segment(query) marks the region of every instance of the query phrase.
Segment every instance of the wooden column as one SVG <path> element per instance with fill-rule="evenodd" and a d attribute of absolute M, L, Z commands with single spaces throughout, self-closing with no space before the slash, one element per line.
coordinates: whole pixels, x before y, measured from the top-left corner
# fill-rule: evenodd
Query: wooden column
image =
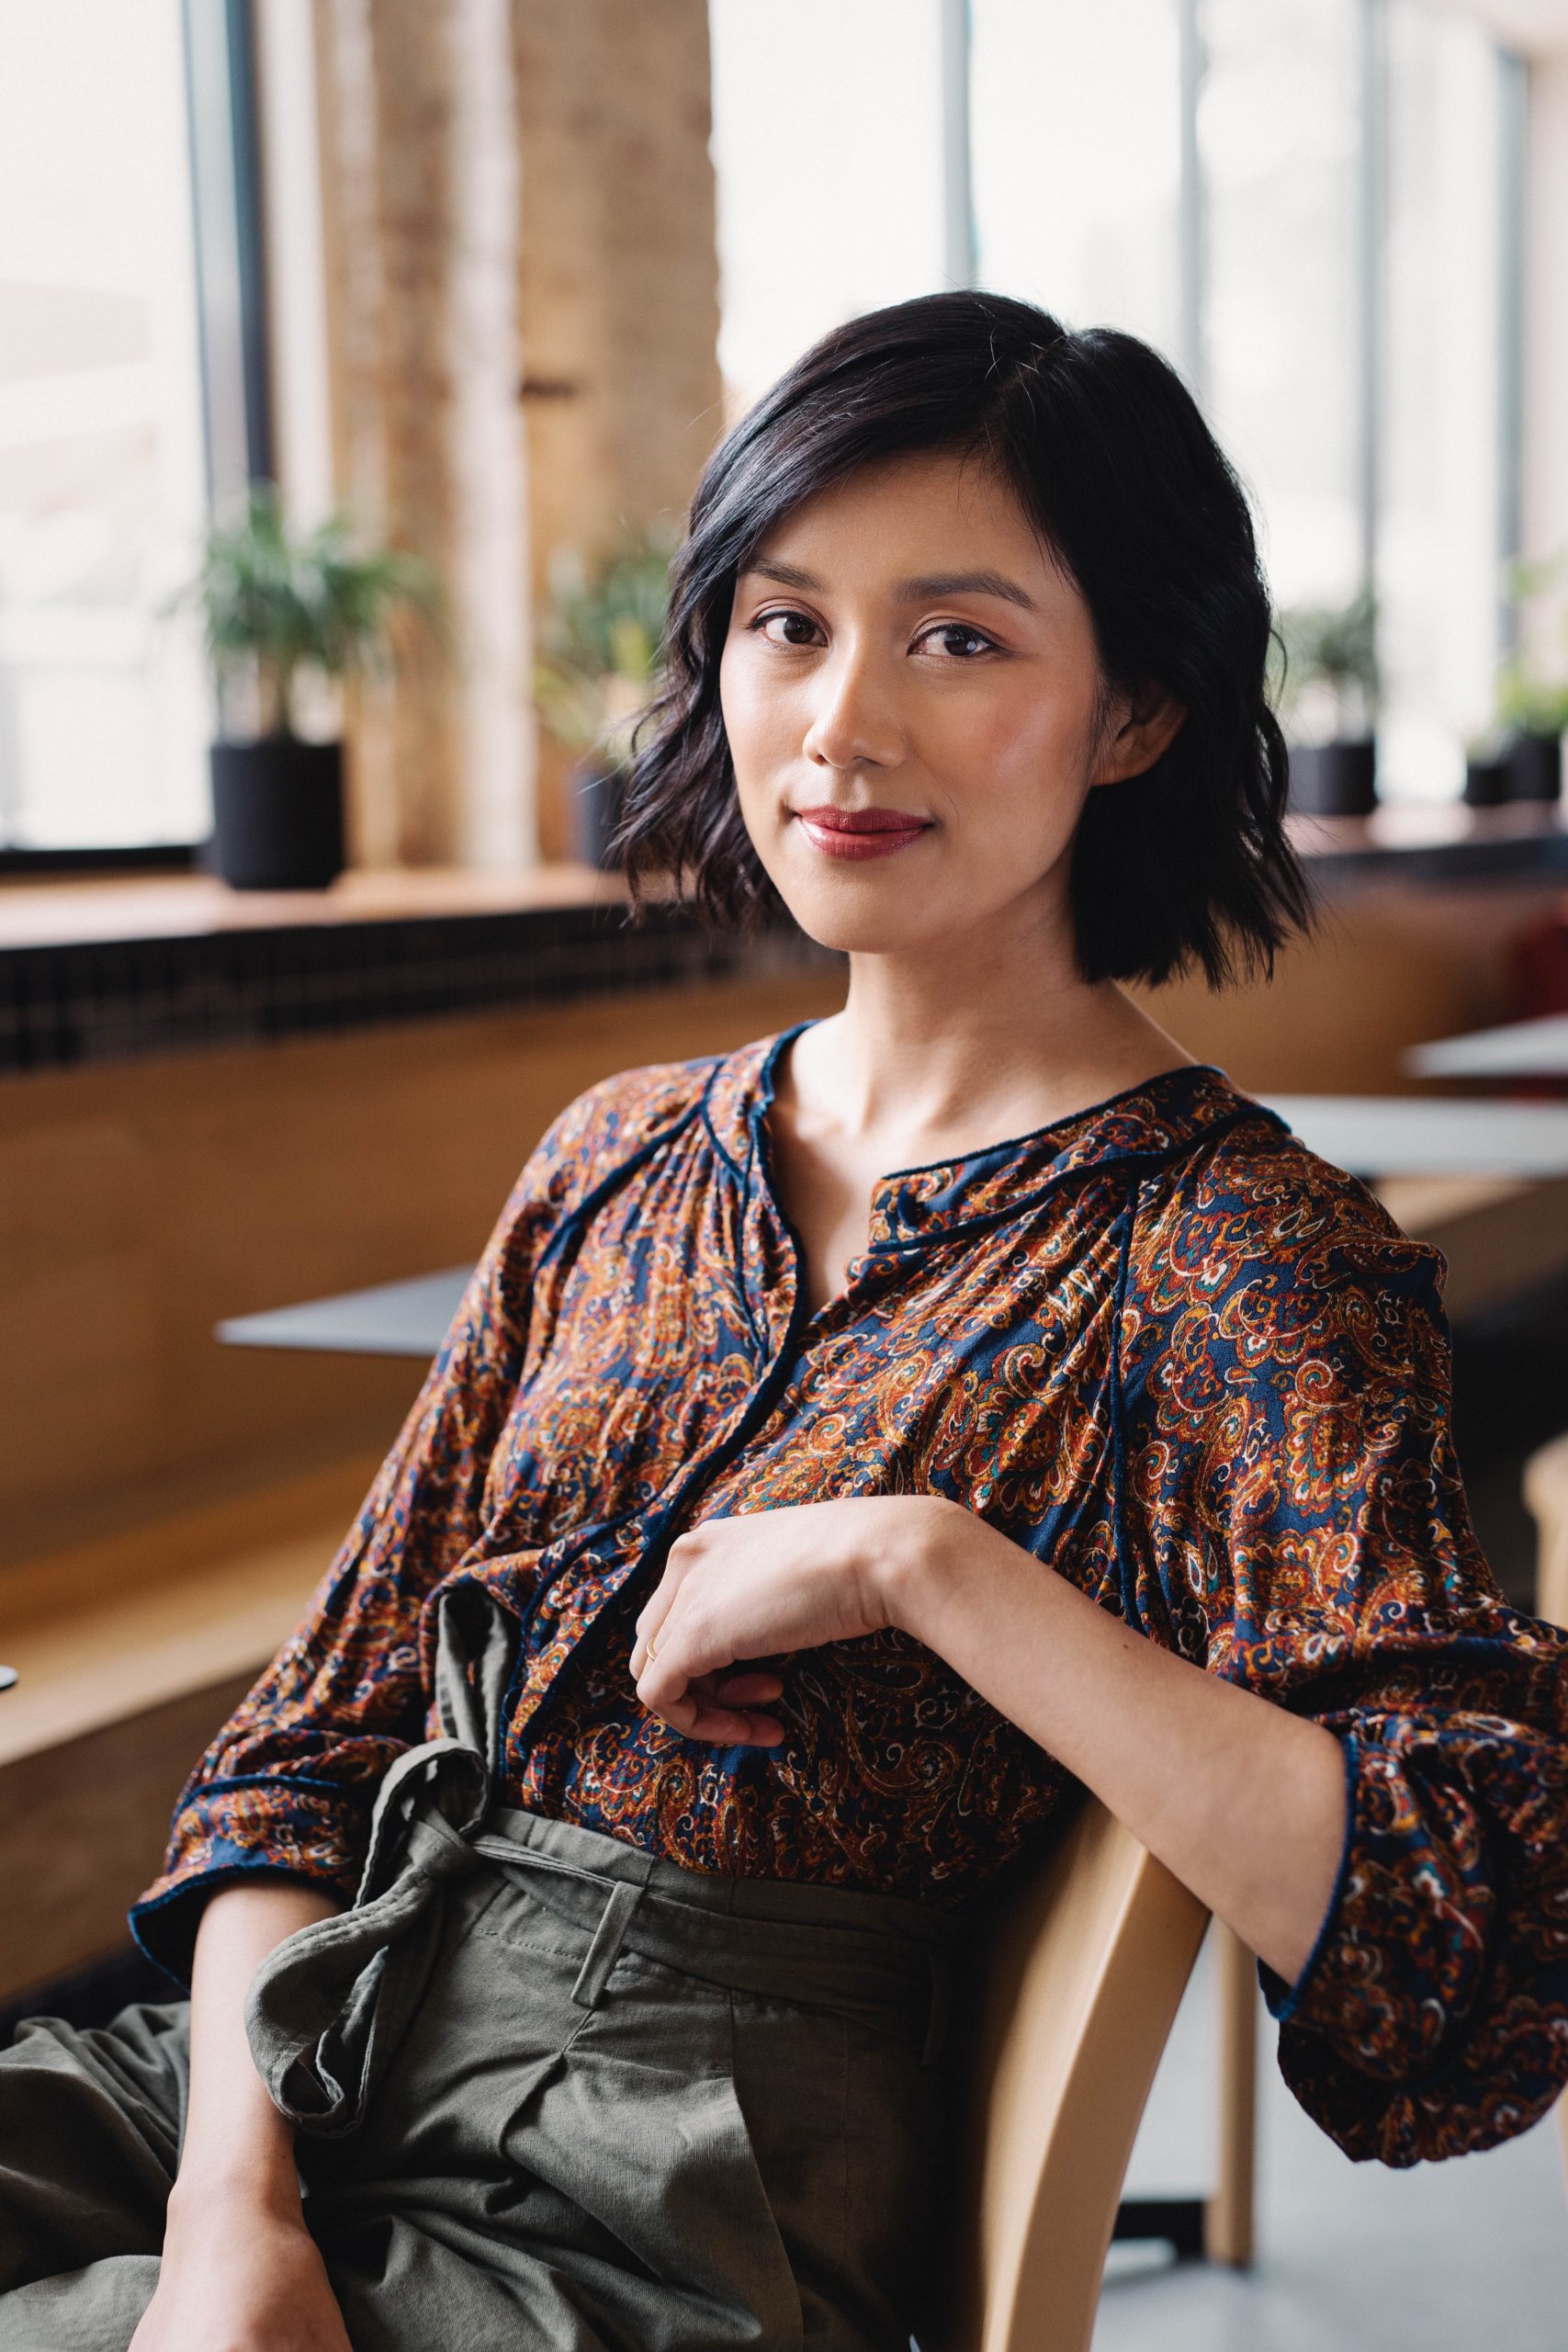
<path fill-rule="evenodd" d="M 506 836 L 508 795 L 516 796 L 520 847 L 533 796 L 529 717 L 516 707 L 532 662 L 527 605 L 544 597 L 559 550 L 593 554 L 660 515 L 680 517 L 722 422 L 705 0 L 493 0 L 498 57 L 512 67 L 509 170 L 476 173 L 471 150 L 477 116 L 475 74 L 490 75 L 490 0 L 314 0 L 336 478 L 340 493 L 368 527 L 432 559 L 456 594 L 453 660 L 409 639 L 397 682 L 356 694 L 352 720 L 355 850 L 362 864 L 451 862 Z M 513 329 L 522 360 L 490 393 L 486 447 L 475 457 L 473 291 L 494 308 L 494 225 L 513 238 L 515 321 L 490 320 L 481 340 L 493 369 Z M 550 855 L 569 848 L 563 760 L 545 745 L 539 782 L 540 846 Z M 498 624 L 495 596 L 476 584 L 505 578 L 507 549 L 495 544 L 493 500 L 515 516 L 515 565 L 528 573 Z M 514 430 L 516 463 L 493 467 L 488 453 Z M 486 664 L 494 676 L 494 710 L 474 686 Z"/>
<path fill-rule="evenodd" d="M 519 310 L 534 595 L 544 598 L 557 550 L 612 546 L 627 527 L 682 514 L 722 424 L 706 0 L 511 0 L 520 165 Z M 546 855 L 567 848 L 566 761 L 547 743 L 540 748 L 540 836 Z"/>
<path fill-rule="evenodd" d="M 334 452 L 338 494 L 365 529 L 426 557 L 449 582 L 456 568 L 452 446 L 451 306 L 454 254 L 452 0 L 315 0 Z M 413 630 L 400 632 L 397 674 L 362 686 L 351 696 L 352 794 L 356 863 L 417 865 L 454 860 L 460 833 L 458 720 L 450 658 Z"/>

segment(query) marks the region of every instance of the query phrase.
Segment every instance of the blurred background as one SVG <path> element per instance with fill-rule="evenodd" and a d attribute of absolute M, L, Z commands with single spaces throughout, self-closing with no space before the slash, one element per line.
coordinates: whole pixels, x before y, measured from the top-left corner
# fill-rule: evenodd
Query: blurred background
<path fill-rule="evenodd" d="M 1253 494 L 1276 596 L 1303 619 L 1375 601 L 1377 794 L 1385 803 L 1450 804 L 1517 697 L 1519 663 L 1562 700 L 1568 663 L 1552 564 L 1568 537 L 1560 418 L 1562 100 L 1551 0 L 1438 6 L 1422 0 L 796 0 L 787 25 L 746 0 L 605 14 L 463 0 L 405 14 L 390 0 L 270 0 L 244 10 L 162 0 L 6 0 L 0 42 L 0 846 L 14 854 L 192 844 L 209 831 L 211 698 L 195 614 L 171 623 L 163 607 L 197 562 L 209 512 L 267 480 L 301 526 L 345 508 L 362 537 L 415 548 L 440 570 L 457 625 L 444 676 L 354 718 L 355 863 L 525 862 L 571 846 L 553 742 L 540 749 L 530 680 L 560 559 L 604 560 L 621 537 L 679 515 L 713 435 L 823 329 L 853 311 L 971 278 L 1147 338 L 1180 366 Z M 1300 732 L 1325 731 L 1311 676 Z"/>
<path fill-rule="evenodd" d="M 417 1386 L 458 1287 L 527 1149 L 571 1094 L 627 1063 L 722 1049 L 834 1006 L 840 970 L 785 926 L 723 942 L 668 905 L 633 933 L 607 851 L 630 718 L 648 689 L 684 505 L 716 439 L 815 335 L 854 312 L 942 287 L 979 284 L 1148 339 L 1183 373 L 1246 484 L 1280 615 L 1276 684 L 1292 751 L 1292 818 L 1321 915 L 1268 986 L 1157 991 L 1158 1017 L 1376 1187 L 1393 1216 L 1447 1257 L 1460 1449 L 1482 1541 L 1516 1602 L 1568 1616 L 1568 847 L 1561 786 L 1568 695 L 1568 0 L 0 0 L 0 1650 L 17 1677 L 0 1701 L 0 1849 L 27 1902 L 0 1920 L 0 2006 L 102 2009 L 140 1978 L 120 1916 L 154 1869 L 167 1808 L 190 1759 L 297 1616 Z M 1102 2346 L 1337 2346 L 1375 2303 L 1382 2345 L 1562 2346 L 1568 2272 L 1552 2128 L 1429 2187 L 1363 2181 L 1269 2108 L 1275 2174 L 1253 2277 L 1136 2256 L 1106 2294 Z M 1168 2188 L 1213 2168 L 1201 2034 L 1184 2026 L 1137 2163 Z"/>

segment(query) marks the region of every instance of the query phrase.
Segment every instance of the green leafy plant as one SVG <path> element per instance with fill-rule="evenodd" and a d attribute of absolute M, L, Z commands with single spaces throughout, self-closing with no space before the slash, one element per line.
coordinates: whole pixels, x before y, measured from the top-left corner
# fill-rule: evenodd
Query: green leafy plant
<path fill-rule="evenodd" d="M 1531 673 L 1520 662 L 1510 662 L 1499 673 L 1496 690 L 1497 718 L 1503 727 L 1518 733 L 1557 737 L 1568 729 L 1568 682 L 1550 682 Z"/>
<path fill-rule="evenodd" d="M 1509 590 L 1520 606 L 1544 608 L 1543 624 L 1530 632 L 1539 649 L 1531 659 L 1516 653 L 1498 672 L 1495 693 L 1497 721 L 1501 729 L 1517 733 L 1554 737 L 1568 730 L 1568 549 L 1540 561 L 1514 563 L 1508 573 Z M 1540 644 L 1550 645 L 1554 619 L 1559 643 L 1557 661 L 1541 667 Z M 1561 608 L 1555 616 L 1550 609 L 1554 604 Z"/>
<path fill-rule="evenodd" d="M 1366 733 L 1375 714 L 1381 692 L 1381 674 L 1377 647 L 1378 612 L 1374 592 L 1365 588 L 1346 604 L 1336 606 L 1299 606 L 1280 612 L 1273 684 L 1281 717 L 1291 718 L 1313 700 L 1328 702 L 1334 733 L 1341 738 Z"/>
<path fill-rule="evenodd" d="M 677 539 L 673 528 L 661 522 L 628 535 L 620 544 L 589 560 L 577 551 L 563 552 L 552 568 L 549 599 L 541 616 L 534 692 L 542 720 L 557 740 L 575 753 L 598 752 L 613 769 L 627 763 L 631 729 L 652 684 L 666 621 L 669 567 Z"/>
<path fill-rule="evenodd" d="M 274 485 L 254 485 L 240 514 L 209 533 L 200 571 L 174 602 L 199 611 L 224 712 L 243 687 L 253 691 L 259 733 L 266 737 L 294 732 L 296 684 L 301 672 L 311 671 L 333 682 L 371 668 L 387 657 L 389 625 L 403 612 L 439 632 L 443 602 L 436 575 L 426 560 L 404 550 L 359 547 L 345 516 L 334 515 L 307 534 L 291 532 Z"/>

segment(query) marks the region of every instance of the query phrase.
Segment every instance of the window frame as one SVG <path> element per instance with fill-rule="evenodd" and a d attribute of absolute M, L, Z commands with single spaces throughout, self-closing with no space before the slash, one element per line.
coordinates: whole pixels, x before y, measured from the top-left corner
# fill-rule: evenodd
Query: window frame
<path fill-rule="evenodd" d="M 204 458 L 209 513 L 254 481 L 274 479 L 275 442 L 266 285 L 254 0 L 181 0 L 189 183 L 194 232 L 197 348 L 199 356 Z M 0 846 L 0 881 L 91 875 L 188 872 L 202 868 L 208 842 L 197 841 L 88 847 Z"/>

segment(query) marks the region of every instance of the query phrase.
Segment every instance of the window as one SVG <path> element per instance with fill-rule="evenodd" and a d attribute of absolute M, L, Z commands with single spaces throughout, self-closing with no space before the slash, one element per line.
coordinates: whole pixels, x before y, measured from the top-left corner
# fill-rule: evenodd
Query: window
<path fill-rule="evenodd" d="M 980 282 L 1049 309 L 1072 324 L 1118 326 L 1174 355 L 1179 344 L 1179 51 L 1178 17 L 1170 0 L 1098 0 L 1090 7 L 1037 0 L 977 0 L 972 10 L 972 154 Z"/>
<path fill-rule="evenodd" d="M 1385 692 L 1380 724 L 1380 787 L 1385 797 L 1445 798 L 1461 789 L 1464 740 L 1485 727 L 1508 617 L 1503 594 L 1516 443 L 1519 68 L 1463 17 L 1403 0 L 969 0 L 970 170 L 979 283 L 1037 301 L 1076 325 L 1117 324 L 1151 341 L 1182 368 L 1252 494 L 1273 590 L 1280 604 L 1348 602 L 1369 578 L 1377 589 Z M 746 0 L 712 0 L 725 376 L 737 408 L 757 394 L 807 341 L 847 314 L 943 285 L 941 0 L 804 0 L 784 18 Z"/>
<path fill-rule="evenodd" d="M 205 510 L 203 426 L 180 0 L 51 0 L 0 8 L 0 848 L 35 850 L 189 842 L 207 831 L 208 685 L 193 624 L 160 616 L 170 592 L 192 571 Z"/>
<path fill-rule="evenodd" d="M 934 0 L 793 0 L 786 9 L 759 6 L 756 0 L 710 0 L 710 21 L 721 288 L 720 361 L 732 411 L 749 405 L 815 337 L 842 318 L 924 292 L 941 282 L 943 230 L 939 15 Z"/>

